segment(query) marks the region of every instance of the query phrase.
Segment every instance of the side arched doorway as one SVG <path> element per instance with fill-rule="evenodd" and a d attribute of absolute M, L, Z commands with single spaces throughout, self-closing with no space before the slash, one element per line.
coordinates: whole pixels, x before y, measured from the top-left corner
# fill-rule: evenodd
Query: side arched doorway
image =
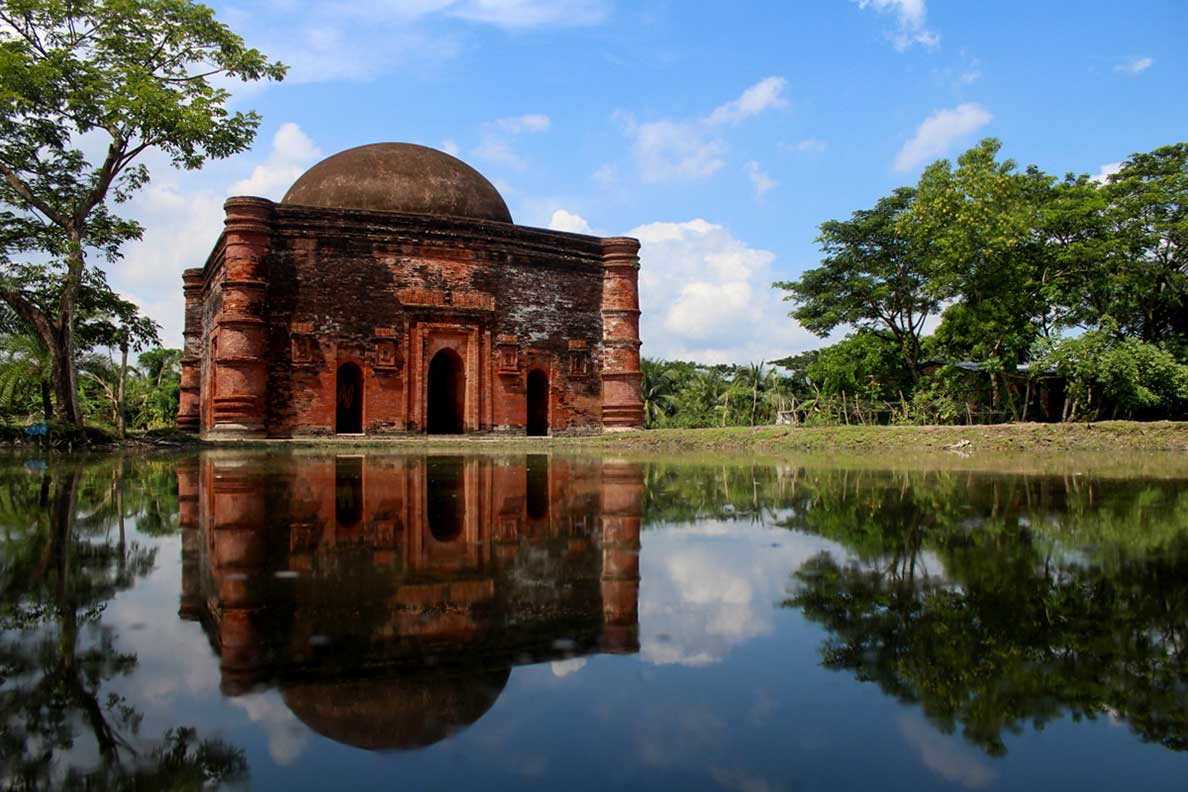
<path fill-rule="evenodd" d="M 462 358 L 451 349 L 442 349 L 433 356 L 428 369 L 426 402 L 427 408 L 426 420 L 428 434 L 460 434 L 464 433 L 465 377 Z"/>
<path fill-rule="evenodd" d="M 529 372 L 527 379 L 527 436 L 547 436 L 549 431 L 549 386 L 547 373 L 539 369 L 535 369 Z"/>
<path fill-rule="evenodd" d="M 361 434 L 363 430 L 363 377 L 361 368 L 355 363 L 347 362 L 339 366 L 336 377 L 336 432 L 340 434 Z"/>

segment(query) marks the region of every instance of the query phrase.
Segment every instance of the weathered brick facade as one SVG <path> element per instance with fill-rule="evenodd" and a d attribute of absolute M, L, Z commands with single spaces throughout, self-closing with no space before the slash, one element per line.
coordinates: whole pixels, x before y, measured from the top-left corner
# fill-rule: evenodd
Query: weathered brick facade
<path fill-rule="evenodd" d="M 222 691 L 235 696 L 269 684 L 279 688 L 286 705 L 310 727 L 332 739 L 371 750 L 429 745 L 478 718 L 494 703 L 513 666 L 595 654 L 638 652 L 638 591 L 643 472 L 638 464 L 610 461 L 592 465 L 538 456 L 279 455 L 215 450 L 178 465 L 178 488 L 182 549 L 181 617 L 201 622 L 219 659 Z M 457 698 L 472 686 L 486 692 L 476 702 Z"/>
<path fill-rule="evenodd" d="M 478 174 L 442 153 L 393 143 L 337 154 L 301 178 L 283 203 L 248 197 L 227 200 L 225 230 L 204 268 L 185 272 L 185 350 L 178 424 L 210 438 L 295 437 L 316 435 L 484 432 L 575 434 L 642 426 L 637 296 L 638 241 L 626 238 L 598 238 L 513 225 L 494 189 Z M 369 151 L 371 170 L 402 166 L 409 151 L 420 169 L 411 177 L 420 194 L 384 183 L 362 188 L 359 201 L 345 192 L 353 180 L 376 182 L 356 164 L 335 166 L 335 159 Z M 454 216 L 444 211 L 475 211 L 464 202 L 477 191 L 479 200 L 500 205 L 485 217 Z M 439 178 L 443 166 L 452 192 L 437 206 L 424 184 Z M 358 208 L 293 203 L 294 199 L 354 203 Z M 328 197 L 326 173 L 332 173 L 335 193 Z"/>

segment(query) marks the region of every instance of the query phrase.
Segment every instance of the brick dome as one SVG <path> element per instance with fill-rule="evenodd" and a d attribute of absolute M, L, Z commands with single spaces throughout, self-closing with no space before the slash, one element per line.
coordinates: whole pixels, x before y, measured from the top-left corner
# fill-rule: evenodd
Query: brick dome
<path fill-rule="evenodd" d="M 282 693 L 285 703 L 302 722 L 321 735 L 342 744 L 373 751 L 393 751 L 423 748 L 443 740 L 479 720 L 495 703 L 508 681 L 510 669 L 464 673 L 412 673 L 393 678 L 295 682 L 284 687 Z"/>
<path fill-rule="evenodd" d="M 509 223 L 513 220 L 506 204 L 494 186 L 476 170 L 455 157 L 431 148 L 407 143 L 377 143 L 349 149 L 334 155 L 313 166 L 294 183 L 282 200 L 283 204 L 452 216 Z"/>

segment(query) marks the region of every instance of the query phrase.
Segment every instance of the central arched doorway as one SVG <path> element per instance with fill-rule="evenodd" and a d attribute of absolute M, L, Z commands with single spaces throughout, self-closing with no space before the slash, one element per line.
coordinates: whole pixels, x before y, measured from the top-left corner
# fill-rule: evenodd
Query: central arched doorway
<path fill-rule="evenodd" d="M 463 473 L 463 461 L 461 457 L 444 456 L 440 457 L 428 457 L 426 462 L 427 518 L 431 535 L 437 542 L 451 542 L 462 534 L 465 508 Z"/>
<path fill-rule="evenodd" d="M 363 516 L 363 456 L 340 456 L 335 458 L 335 515 L 337 527 L 350 530 L 360 524 Z"/>
<path fill-rule="evenodd" d="M 547 374 L 543 370 L 535 369 L 529 372 L 527 379 L 527 435 L 532 436 L 547 436 L 549 431 L 549 390 Z"/>
<path fill-rule="evenodd" d="M 462 434 L 464 430 L 465 380 L 462 360 L 457 353 L 450 349 L 442 349 L 434 355 L 429 365 L 427 381 L 427 431 L 431 434 Z"/>
<path fill-rule="evenodd" d="M 347 362 L 339 366 L 336 377 L 336 432 L 340 434 L 362 434 L 363 418 L 363 378 L 361 368 L 355 363 Z"/>

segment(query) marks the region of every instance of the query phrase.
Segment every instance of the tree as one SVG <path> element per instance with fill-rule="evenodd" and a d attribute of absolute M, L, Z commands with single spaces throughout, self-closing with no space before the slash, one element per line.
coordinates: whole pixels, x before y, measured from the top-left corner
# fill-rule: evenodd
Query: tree
<path fill-rule="evenodd" d="M 1041 333 L 1048 304 L 1043 300 L 1042 250 L 1036 194 L 1050 185 L 1050 179 L 1035 169 L 1020 174 L 1013 160 L 997 161 L 1001 143 L 988 138 L 959 157 L 956 169 L 945 159 L 926 167 L 920 181 L 915 202 L 899 221 L 899 228 L 929 262 L 929 291 L 934 297 L 955 303 L 945 310 L 942 325 L 950 324 L 946 337 L 951 355 L 984 361 L 994 358 L 1009 366 L 1022 361 L 1035 338 Z"/>
<path fill-rule="evenodd" d="M 0 337 L 0 403 L 7 414 L 24 417 L 33 414 L 32 408 L 36 403 L 45 421 L 51 420 L 53 416 L 51 393 L 52 372 L 50 368 L 48 351 L 39 337 L 28 332 L 11 332 Z"/>
<path fill-rule="evenodd" d="M 879 334 L 868 331 L 861 331 L 850 335 L 838 343 L 822 349 L 806 369 L 807 377 L 825 394 L 847 394 L 854 398 L 890 401 L 899 398 L 899 394 L 912 386 L 911 374 L 905 370 L 900 352 L 894 341 Z"/>
<path fill-rule="evenodd" d="M 108 261 L 117 259 L 122 244 L 141 236 L 140 225 L 114 215 L 109 204 L 124 202 L 149 181 L 149 171 L 138 159 L 148 150 L 161 150 L 177 168 L 197 169 L 209 158 L 224 158 L 247 149 L 260 122 L 256 113 L 227 112 L 228 91 L 210 82 L 217 75 L 249 81 L 283 78 L 286 67 L 249 48 L 206 7 L 187 0 L 80 0 L 66 3 L 55 0 L 0 0 L 0 201 L 6 208 L 0 215 L 0 297 L 32 327 L 49 350 L 60 417 L 70 423 L 81 424 L 75 362 L 79 296 L 95 266 L 87 267 L 88 250 Z M 103 153 L 93 159 L 88 153 L 101 144 Z"/>
<path fill-rule="evenodd" d="M 37 480 L 18 468 L 1 471 L 0 515 L 7 529 L 0 534 L 0 665 L 7 679 L 0 691 L 0 787 L 7 789 L 196 789 L 248 781 L 248 767 L 243 751 L 219 739 L 201 739 L 193 728 L 179 727 L 167 729 L 158 741 L 140 733 L 143 717 L 110 683 L 135 671 L 139 658 L 122 648 L 117 628 L 103 619 L 110 602 L 154 570 L 157 550 L 125 537 L 124 518 L 144 516 L 159 498 L 172 498 L 171 511 L 176 516 L 176 476 L 171 463 L 146 463 L 128 477 L 121 457 L 83 467 L 53 461 Z M 132 499 L 123 497 L 130 484 Z"/>
<path fill-rule="evenodd" d="M 1143 154 L 1134 154 L 1123 165 L 1120 171 L 1110 177 L 1104 192 L 1108 204 L 1107 215 L 1112 235 L 1103 282 L 1109 284 L 1109 298 L 1103 307 L 1124 333 L 1151 342 L 1164 340 L 1173 335 L 1188 337 L 1188 143 L 1181 142 Z"/>
<path fill-rule="evenodd" d="M 676 389 L 676 379 L 666 362 L 646 358 L 641 361 L 641 393 L 644 407 L 645 421 L 648 426 L 653 427 L 672 410 Z"/>
<path fill-rule="evenodd" d="M 810 331 L 824 337 L 840 326 L 846 325 L 893 338 L 900 348 L 912 376 L 916 376 L 924 323 L 938 310 L 939 302 L 929 291 L 925 259 L 918 254 L 917 247 L 899 230 L 900 219 L 912 208 L 917 192 L 911 188 L 900 188 L 877 202 L 874 209 L 855 212 L 848 221 L 831 220 L 821 225 L 817 241 L 825 255 L 821 266 L 807 271 L 796 281 L 774 283 L 775 287 L 789 292 L 784 299 L 799 304 L 791 315 Z"/>

